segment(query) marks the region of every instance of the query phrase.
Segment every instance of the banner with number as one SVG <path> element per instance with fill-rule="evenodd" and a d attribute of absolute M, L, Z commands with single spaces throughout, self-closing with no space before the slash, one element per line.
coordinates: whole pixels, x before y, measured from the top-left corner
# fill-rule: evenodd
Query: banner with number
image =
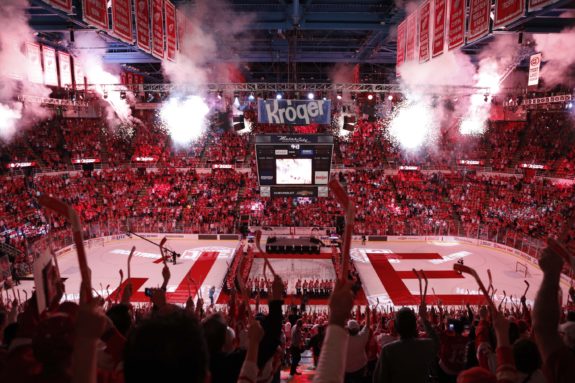
<path fill-rule="evenodd" d="M 559 0 L 529 0 L 528 3 L 528 8 L 529 12 L 539 10 L 549 5 L 557 2 Z"/>
<path fill-rule="evenodd" d="M 150 33 L 150 7 L 149 0 L 135 0 L 136 22 L 136 29 L 137 47 L 146 52 L 150 53 L 152 48 L 151 46 Z"/>
<path fill-rule="evenodd" d="M 467 38 L 467 42 L 473 42 L 487 35 L 490 29 L 490 18 L 491 0 L 470 0 L 470 12 Z"/>
<path fill-rule="evenodd" d="M 530 62 L 528 80 L 528 86 L 537 86 L 539 82 L 540 72 L 540 67 L 542 56 L 541 52 L 533 55 L 530 58 Z"/>
<path fill-rule="evenodd" d="M 449 0 L 449 17 L 448 40 L 448 51 L 459 47 L 464 44 L 465 36 L 465 17 L 466 5 L 465 0 Z"/>
<path fill-rule="evenodd" d="M 48 0 L 48 3 L 52 5 L 54 7 L 62 10 L 68 13 L 72 13 L 72 0 Z"/>
<path fill-rule="evenodd" d="M 131 2 L 131 0 L 112 0 L 112 33 L 121 40 L 131 44 L 133 42 L 132 31 Z"/>
<path fill-rule="evenodd" d="M 445 42 L 445 36 L 446 14 L 446 0 L 434 0 L 434 19 L 433 26 L 434 24 L 433 36 L 432 53 L 432 57 L 436 57 L 443 54 Z"/>
<path fill-rule="evenodd" d="M 405 60 L 406 36 L 406 19 L 398 25 L 397 32 L 397 45 L 396 68 L 396 75 L 399 76 L 399 72 L 398 70 Z"/>
<path fill-rule="evenodd" d="M 164 11 L 163 0 L 152 0 L 152 55 L 163 60 L 164 56 Z"/>
<path fill-rule="evenodd" d="M 495 0 L 495 9 L 494 28 L 499 28 L 504 27 L 522 17 L 525 13 L 525 0 Z"/>
<path fill-rule="evenodd" d="M 44 46 L 43 45 L 42 49 L 44 68 L 44 84 L 51 86 L 58 86 L 58 75 L 56 61 L 56 50 L 50 47 Z"/>
<path fill-rule="evenodd" d="M 430 58 L 430 17 L 431 5 L 430 0 L 426 0 L 419 8 L 418 12 L 419 14 L 418 18 L 419 22 L 419 62 L 427 62 Z"/>
<path fill-rule="evenodd" d="M 87 23 L 91 25 L 104 30 L 108 30 L 108 21 L 107 4 L 107 0 L 83 0 L 82 4 L 83 6 L 83 20 Z"/>
<path fill-rule="evenodd" d="M 60 86 L 62 87 L 71 86 L 72 84 L 71 63 L 69 54 L 64 52 L 59 51 L 58 54 L 59 69 L 60 77 Z"/>
<path fill-rule="evenodd" d="M 41 84 L 43 83 L 43 72 L 41 58 L 41 49 L 39 44 L 33 43 L 26 43 L 26 54 L 28 62 L 28 80 L 31 82 Z"/>
<path fill-rule="evenodd" d="M 406 49 L 405 60 L 406 62 L 415 60 L 416 56 L 417 34 L 417 12 L 414 12 L 407 17 L 406 40 Z"/>
<path fill-rule="evenodd" d="M 167 59 L 171 61 L 175 61 L 176 49 L 177 43 L 176 38 L 176 12 L 175 7 L 169 0 L 165 0 L 165 12 L 167 44 L 167 49 L 166 55 Z"/>

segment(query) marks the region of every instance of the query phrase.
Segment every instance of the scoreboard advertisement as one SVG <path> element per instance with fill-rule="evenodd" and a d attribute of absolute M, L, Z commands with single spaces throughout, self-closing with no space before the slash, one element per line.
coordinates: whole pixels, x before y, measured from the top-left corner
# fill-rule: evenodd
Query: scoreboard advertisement
<path fill-rule="evenodd" d="M 329 135 L 289 135 L 260 135 L 256 136 L 255 146 L 260 194 L 264 197 L 282 196 L 303 197 L 327 197 L 333 149 L 333 137 Z"/>

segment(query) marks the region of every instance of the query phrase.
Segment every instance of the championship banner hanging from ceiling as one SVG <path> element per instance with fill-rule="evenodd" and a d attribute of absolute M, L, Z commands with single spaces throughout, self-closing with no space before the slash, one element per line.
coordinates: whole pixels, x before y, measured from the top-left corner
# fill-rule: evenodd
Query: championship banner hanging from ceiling
<path fill-rule="evenodd" d="M 107 0 L 82 0 L 83 16 L 83 20 L 87 23 L 91 25 L 104 30 L 108 31 L 108 21 L 107 4 Z"/>
<path fill-rule="evenodd" d="M 467 43 L 475 41 L 487 35 L 490 29 L 490 18 L 491 0 L 470 0 L 470 7 L 467 39 Z"/>
<path fill-rule="evenodd" d="M 559 0 L 529 0 L 528 3 L 528 8 L 529 12 L 539 10 L 549 5 L 557 2 Z"/>
<path fill-rule="evenodd" d="M 56 8 L 64 11 L 68 13 L 72 13 L 72 0 L 47 0 L 47 2 Z"/>
<path fill-rule="evenodd" d="M 405 62 L 414 61 L 416 57 L 417 33 L 417 12 L 413 12 L 407 17 L 406 40 L 406 47 Z"/>
<path fill-rule="evenodd" d="M 44 68 L 44 84 L 51 86 L 58 86 L 58 75 L 56 61 L 56 50 L 50 47 L 44 46 L 43 45 L 42 49 Z"/>
<path fill-rule="evenodd" d="M 39 44 L 33 43 L 26 43 L 26 54 L 28 62 L 28 80 L 31 82 L 41 84 L 43 83 L 43 72 L 41 60 L 41 49 Z"/>
<path fill-rule="evenodd" d="M 465 12 L 466 8 L 465 4 L 465 0 L 449 0 L 449 17 L 448 40 L 448 50 L 452 50 L 461 46 L 464 44 L 465 36 Z"/>
<path fill-rule="evenodd" d="M 164 11 L 163 0 L 152 0 L 152 55 L 163 60 L 164 56 Z"/>
<path fill-rule="evenodd" d="M 85 76 L 81 63 L 76 57 L 74 60 L 74 73 L 75 87 L 77 90 L 81 90 L 85 89 L 85 86 L 87 82 Z"/>
<path fill-rule="evenodd" d="M 171 61 L 175 61 L 176 49 L 177 45 L 176 28 L 176 11 L 175 7 L 169 0 L 165 0 L 165 10 L 167 45 L 167 49 L 166 55 L 167 59 Z"/>
<path fill-rule="evenodd" d="M 183 48 L 183 39 L 187 32 L 187 28 L 188 24 L 187 16 L 181 10 L 177 9 L 176 8 L 177 40 L 177 48 L 180 52 Z"/>
<path fill-rule="evenodd" d="M 528 79 L 528 86 L 537 86 L 539 82 L 540 72 L 540 68 L 542 56 L 541 52 L 536 54 L 532 55 L 530 58 L 530 63 Z"/>
<path fill-rule="evenodd" d="M 60 78 L 60 86 L 63 87 L 71 86 L 72 84 L 71 66 L 70 55 L 64 52 L 58 51 L 58 58 Z"/>
<path fill-rule="evenodd" d="M 525 13 L 525 0 L 495 0 L 495 9 L 494 28 L 499 28 L 504 27 L 522 17 Z"/>
<path fill-rule="evenodd" d="M 398 25 L 397 32 L 397 44 L 396 67 L 396 75 L 399 76 L 399 69 L 405 60 L 406 35 L 406 19 Z"/>
<path fill-rule="evenodd" d="M 446 0 L 434 0 L 434 19 L 433 23 L 434 27 L 433 32 L 432 57 L 436 57 L 443 54 L 445 42 L 445 35 L 446 13 Z"/>
<path fill-rule="evenodd" d="M 422 63 L 428 61 L 430 58 L 430 17 L 431 5 L 430 0 L 426 0 L 419 8 L 418 12 L 419 14 L 418 18 L 419 22 L 419 62 Z"/>
<path fill-rule="evenodd" d="M 135 0 L 136 25 L 136 29 L 137 47 L 146 52 L 150 53 L 152 48 L 151 46 L 150 33 L 150 7 L 149 0 Z"/>
<path fill-rule="evenodd" d="M 131 0 L 112 0 L 112 34 L 117 37 L 121 40 L 126 42 L 130 44 L 133 42 L 132 31 L 131 2 Z"/>

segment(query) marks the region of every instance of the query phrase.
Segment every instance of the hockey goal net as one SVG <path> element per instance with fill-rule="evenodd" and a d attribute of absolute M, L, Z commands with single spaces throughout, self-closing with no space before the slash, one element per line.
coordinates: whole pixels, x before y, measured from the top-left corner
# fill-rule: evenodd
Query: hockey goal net
<path fill-rule="evenodd" d="M 525 279 L 528 275 L 528 269 L 527 264 L 519 261 L 517 261 L 515 267 L 515 272 L 518 273 L 520 273 Z"/>

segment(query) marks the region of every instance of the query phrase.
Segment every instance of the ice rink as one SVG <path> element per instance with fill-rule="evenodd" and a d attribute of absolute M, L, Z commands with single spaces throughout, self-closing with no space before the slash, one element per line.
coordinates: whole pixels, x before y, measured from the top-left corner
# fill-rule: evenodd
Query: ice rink
<path fill-rule="evenodd" d="M 531 286 L 527 294 L 528 303 L 532 304 L 542 277 L 542 272 L 537 266 L 518 256 L 493 248 L 457 242 L 422 241 L 370 242 L 363 246 L 358 240 L 352 244 L 352 258 L 361 277 L 365 294 L 371 304 L 415 305 L 419 299 L 419 284 L 411 269 L 424 270 L 429 280 L 428 298 L 432 303 L 439 299 L 445 304 L 477 303 L 481 301 L 477 285 L 471 277 L 453 272 L 453 264 L 462 258 L 464 263 L 476 269 L 487 287 L 487 269 L 491 270 L 497 301 L 503 299 L 504 293 L 516 303 L 525 290 L 527 280 Z M 133 302 L 147 302 L 148 298 L 144 294 L 145 287 L 158 287 L 162 283 L 160 254 L 157 246 L 138 238 L 126 238 L 107 242 L 96 242 L 86 249 L 91 270 L 93 288 L 103 296 L 113 295 L 120 282 L 119 269 L 124 271 L 123 285 L 127 283 L 127 262 L 131 247 L 136 245 L 136 251 L 131 263 L 131 281 L 136 292 L 133 297 Z M 168 301 L 184 303 L 189 293 L 195 296 L 195 285 L 199 285 L 206 302 L 210 286 L 216 286 L 216 301 L 220 292 L 223 280 L 235 250 L 240 244 L 236 241 L 196 240 L 171 237 L 165 245 L 182 254 L 175 265 L 169 264 L 171 276 L 168 286 Z M 296 277 L 314 279 L 332 279 L 335 275 L 329 254 L 311 255 L 309 259 L 302 259 L 301 255 L 293 259 L 276 254 L 270 261 L 277 273 L 288 280 L 288 291 L 293 290 Z M 58 262 L 62 277 L 66 279 L 66 299 L 77 300 L 80 283 L 80 274 L 75 250 L 58 256 Z M 256 257 L 250 273 L 251 277 L 261 277 L 263 269 L 263 259 Z M 33 281 L 23 281 L 17 289 L 30 291 L 33 287 Z M 522 270 L 516 271 L 517 261 L 527 266 L 527 278 Z M 567 285 L 564 281 L 562 285 L 566 297 Z"/>

